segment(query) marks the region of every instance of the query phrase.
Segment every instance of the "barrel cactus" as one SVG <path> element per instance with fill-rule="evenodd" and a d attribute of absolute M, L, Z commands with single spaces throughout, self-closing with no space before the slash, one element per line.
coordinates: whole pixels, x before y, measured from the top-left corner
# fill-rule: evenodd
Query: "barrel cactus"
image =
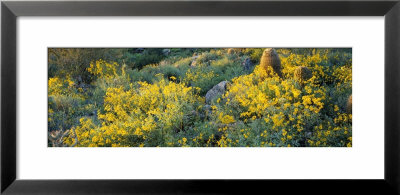
<path fill-rule="evenodd" d="M 262 55 L 260 62 L 260 67 L 269 74 L 271 73 L 271 69 L 280 77 L 282 77 L 281 66 L 281 62 L 279 57 L 275 49 L 271 48 L 266 48 L 268 49 L 265 49 Z"/>
<path fill-rule="evenodd" d="M 233 48 L 229 48 L 227 51 L 227 53 L 231 55 L 235 53 L 235 50 Z"/>
<path fill-rule="evenodd" d="M 303 82 L 309 80 L 312 76 L 312 72 L 308 68 L 303 66 L 300 66 L 296 68 L 294 72 L 294 79 L 299 82 Z"/>
<path fill-rule="evenodd" d="M 346 107 L 347 113 L 351 114 L 352 112 L 352 95 L 350 95 L 347 101 L 347 106 Z"/>

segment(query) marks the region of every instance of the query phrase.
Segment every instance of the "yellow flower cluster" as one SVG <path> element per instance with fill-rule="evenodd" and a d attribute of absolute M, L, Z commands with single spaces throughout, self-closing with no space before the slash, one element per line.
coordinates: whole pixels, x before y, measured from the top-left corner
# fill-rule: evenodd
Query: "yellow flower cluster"
<path fill-rule="evenodd" d="M 198 96 L 198 89 L 162 79 L 158 83 L 151 84 L 144 82 L 138 82 L 135 88 L 132 83 L 130 90 L 125 90 L 121 87 L 117 88 L 108 88 L 104 100 L 104 112 L 98 114 L 98 119 L 102 125 L 93 128 L 91 119 L 81 119 L 81 125 L 77 127 L 78 138 L 79 142 L 78 146 L 89 146 L 94 143 L 97 146 L 140 146 L 140 144 L 146 144 L 146 139 L 152 139 L 156 136 L 167 136 L 174 131 L 183 130 L 186 114 L 195 104 L 202 104 L 204 98 Z"/>
<path fill-rule="evenodd" d="M 194 81 L 203 80 L 207 80 L 214 79 L 212 78 L 219 76 L 212 71 L 206 71 L 208 72 L 200 71 L 195 71 L 191 69 L 189 69 L 186 73 L 185 77 L 184 82 L 189 83 Z"/>
<path fill-rule="evenodd" d="M 119 64 L 115 62 L 110 63 L 100 59 L 94 62 L 91 62 L 89 67 L 87 69 L 88 72 L 94 75 L 101 77 L 109 78 L 115 76 L 117 76 L 117 69 L 119 66 Z"/>
<path fill-rule="evenodd" d="M 48 94 L 51 95 L 65 95 L 71 93 L 71 90 L 75 89 L 73 88 L 75 84 L 74 81 L 72 81 L 70 77 L 65 78 L 67 79 L 62 79 L 57 77 L 53 77 L 48 79 Z"/>
<path fill-rule="evenodd" d="M 235 121 L 234 117 L 230 115 L 225 115 L 221 112 L 218 116 L 219 120 L 224 124 L 228 124 L 236 122 Z"/>

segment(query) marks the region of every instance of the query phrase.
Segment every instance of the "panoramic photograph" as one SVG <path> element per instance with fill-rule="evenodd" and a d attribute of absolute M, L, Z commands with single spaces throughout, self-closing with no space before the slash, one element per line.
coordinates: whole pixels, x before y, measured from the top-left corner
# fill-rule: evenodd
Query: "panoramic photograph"
<path fill-rule="evenodd" d="M 352 147 L 352 48 L 347 48 L 48 48 L 48 147 Z"/>

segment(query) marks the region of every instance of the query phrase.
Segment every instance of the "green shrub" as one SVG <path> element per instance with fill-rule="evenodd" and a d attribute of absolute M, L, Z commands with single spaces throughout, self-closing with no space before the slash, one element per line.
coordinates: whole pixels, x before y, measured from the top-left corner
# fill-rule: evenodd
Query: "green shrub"
<path fill-rule="evenodd" d="M 143 49 L 145 50 L 141 53 L 135 53 L 131 61 L 133 62 L 132 69 L 136 69 L 134 68 L 140 69 L 145 66 L 150 64 L 154 64 L 159 63 L 162 59 L 166 58 L 165 57 L 162 52 L 162 49 L 154 48 L 150 48 L 148 49 Z"/>

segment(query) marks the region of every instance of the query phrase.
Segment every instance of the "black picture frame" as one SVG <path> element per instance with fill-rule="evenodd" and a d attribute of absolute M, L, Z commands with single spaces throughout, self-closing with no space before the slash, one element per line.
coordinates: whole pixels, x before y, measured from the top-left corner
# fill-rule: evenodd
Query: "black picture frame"
<path fill-rule="evenodd" d="M 186 0 L 160 1 L 107 1 L 1 1 L 1 144 L 1 193 L 6 194 L 260 194 L 274 193 L 285 194 L 361 194 L 365 193 L 380 194 L 400 194 L 400 136 L 399 132 L 400 124 L 400 53 L 400 5 L 399 0 L 347 0 L 335 1 L 313 0 L 284 0 L 280 1 L 272 0 L 247 1 L 243 0 L 231 1 L 216 0 L 212 1 L 190 1 Z M 17 145 L 16 141 L 17 75 L 16 54 L 17 50 L 16 37 L 17 30 L 16 21 L 18 16 L 385 16 L 385 143 L 385 174 L 383 180 L 24 180 L 16 179 L 16 157 Z"/>

